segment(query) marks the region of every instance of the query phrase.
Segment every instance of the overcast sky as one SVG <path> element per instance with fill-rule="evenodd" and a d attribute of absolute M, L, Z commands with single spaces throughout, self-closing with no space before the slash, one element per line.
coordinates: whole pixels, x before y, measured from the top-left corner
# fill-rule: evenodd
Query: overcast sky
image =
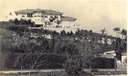
<path fill-rule="evenodd" d="M 116 27 L 125 28 L 126 30 L 126 25 L 127 25 L 126 21 L 127 15 L 127 9 L 126 0 L 0 0 L 0 8 L 1 10 L 0 14 L 0 18 L 2 18 L 8 15 L 10 11 L 11 12 L 17 10 L 25 9 L 29 9 L 33 8 L 38 9 L 36 8 L 45 9 L 51 9 L 65 13 L 63 14 L 69 16 L 76 18 L 77 18 L 76 24 L 82 24 L 80 25 L 84 28 L 82 29 L 93 30 L 95 32 L 100 32 L 100 29 L 106 28 L 107 31 L 109 35 L 112 35 L 116 33 L 113 33 L 113 28 Z"/>

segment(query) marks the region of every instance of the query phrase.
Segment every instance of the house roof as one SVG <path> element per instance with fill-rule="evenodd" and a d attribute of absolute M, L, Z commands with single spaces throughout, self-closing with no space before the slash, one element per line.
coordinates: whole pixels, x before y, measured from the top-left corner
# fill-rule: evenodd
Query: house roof
<path fill-rule="evenodd" d="M 99 56 L 102 57 L 109 58 L 113 58 L 117 55 L 115 54 L 103 54 Z"/>
<path fill-rule="evenodd" d="M 43 13 L 45 14 L 47 14 L 50 15 L 48 14 L 53 15 L 62 15 L 63 13 L 57 11 L 51 10 L 44 10 Z"/>
<path fill-rule="evenodd" d="M 126 51 L 125 53 L 122 53 L 122 56 L 127 56 L 127 55 Z"/>
<path fill-rule="evenodd" d="M 14 12 L 17 14 L 24 14 L 37 12 L 41 12 L 45 14 L 52 15 L 62 15 L 63 13 L 57 11 L 51 10 L 38 9 L 28 9 L 24 10 L 19 10 Z"/>
<path fill-rule="evenodd" d="M 62 16 L 61 19 L 63 21 L 74 21 L 78 19 L 75 18 L 66 16 Z"/>
<path fill-rule="evenodd" d="M 104 52 L 104 54 L 111 53 L 111 54 L 116 52 L 113 50 L 111 51 Z"/>
<path fill-rule="evenodd" d="M 113 58 L 117 55 L 116 54 L 114 50 L 110 51 L 108 51 L 100 54 L 99 53 L 100 57 Z"/>
<path fill-rule="evenodd" d="M 20 10 L 14 12 L 17 14 L 22 14 L 33 13 L 33 11 L 29 9 L 25 10 Z"/>

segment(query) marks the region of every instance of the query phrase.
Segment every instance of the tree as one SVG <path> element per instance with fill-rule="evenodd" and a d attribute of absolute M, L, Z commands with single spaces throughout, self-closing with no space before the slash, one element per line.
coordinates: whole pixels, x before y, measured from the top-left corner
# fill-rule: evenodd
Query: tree
<path fill-rule="evenodd" d="M 118 32 L 119 34 L 120 28 L 118 27 L 116 27 L 112 30 L 114 30 L 115 33 L 116 31 L 116 37 L 118 37 Z"/>
<path fill-rule="evenodd" d="M 124 35 L 126 38 L 127 33 L 128 32 L 124 29 L 123 28 L 121 32 L 122 35 L 122 39 L 124 39 Z"/>
<path fill-rule="evenodd" d="M 63 66 L 68 74 L 74 76 L 78 76 L 83 69 L 82 68 L 82 64 L 80 60 L 73 58 L 69 58 L 71 59 L 66 60 L 65 64 L 63 64 Z"/>
<path fill-rule="evenodd" d="M 69 34 L 70 36 L 73 35 L 73 34 L 72 30 Z"/>
<path fill-rule="evenodd" d="M 62 30 L 61 33 L 62 36 L 65 36 L 66 34 L 65 30 Z"/>
<path fill-rule="evenodd" d="M 64 69 L 65 67 L 66 73 L 70 76 L 94 76 L 92 74 L 85 72 L 84 72 L 82 60 L 82 57 L 76 56 L 74 57 L 70 57 L 72 58 L 67 59 L 63 65 Z"/>
<path fill-rule="evenodd" d="M 88 32 L 92 33 L 94 31 L 91 30 Z"/>
<path fill-rule="evenodd" d="M 16 18 L 15 17 L 14 24 L 18 25 L 19 23 L 18 19 Z"/>
<path fill-rule="evenodd" d="M 105 29 L 101 29 L 101 32 L 100 30 L 102 37 L 106 35 L 107 33 L 106 34 L 106 29 L 104 28 Z"/>
<path fill-rule="evenodd" d="M 20 22 L 21 25 L 26 25 L 27 23 L 27 21 L 23 19 L 21 19 Z"/>
<path fill-rule="evenodd" d="M 88 65 L 91 70 L 92 68 L 95 64 L 93 61 L 96 57 L 98 54 L 97 50 L 98 52 L 100 49 L 99 45 L 92 39 L 89 44 L 87 52 L 88 54 L 86 61 L 87 59 L 87 65 Z"/>
<path fill-rule="evenodd" d="M 53 30 L 51 34 L 53 35 L 51 36 L 55 36 L 59 34 L 58 32 L 54 31 Z"/>
<path fill-rule="evenodd" d="M 106 30 L 104 27 L 104 29 L 101 29 L 100 33 L 101 31 L 101 36 L 100 41 L 101 43 L 102 38 L 107 36 L 106 35 L 106 33 L 107 35 Z M 105 39 L 105 44 L 106 42 L 106 37 Z"/>

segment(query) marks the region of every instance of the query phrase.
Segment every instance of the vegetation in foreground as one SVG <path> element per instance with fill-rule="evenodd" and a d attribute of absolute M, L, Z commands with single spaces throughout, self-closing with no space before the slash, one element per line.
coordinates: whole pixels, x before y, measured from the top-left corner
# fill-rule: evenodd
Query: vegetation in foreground
<path fill-rule="evenodd" d="M 31 25 L 29 24 L 25 24 L 19 23 L 21 24 L 17 24 L 10 22 L 1 23 L 1 28 L 4 29 L 5 29 L 5 31 L 2 35 L 2 51 L 4 59 L 4 61 L 2 61 L 5 67 L 4 68 L 5 70 L 10 69 L 33 69 L 60 68 L 65 68 L 68 75 L 75 75 L 79 76 L 84 73 L 83 70 L 83 68 L 92 68 L 95 64 L 93 61 L 98 54 L 105 51 L 112 50 L 117 50 L 118 55 L 119 57 L 118 58 L 120 59 L 120 55 L 121 53 L 126 51 L 126 34 L 122 34 L 122 38 L 124 38 L 125 39 L 116 38 L 108 36 L 105 34 L 104 30 L 102 30 L 102 34 L 98 34 L 91 31 L 93 30 L 88 31 L 86 30 L 79 30 L 74 34 L 71 32 L 66 33 L 65 31 L 62 31 L 60 34 L 55 31 L 51 31 L 40 29 L 42 30 L 29 30 L 27 25 Z M 111 45 L 107 44 L 107 41 L 106 41 L 108 37 L 113 38 L 111 39 L 116 39 L 116 41 L 113 40 Z M 105 44 L 102 44 L 101 42 L 102 38 L 105 38 Z M 47 36 L 51 36 L 51 39 L 47 38 Z M 97 43 L 97 40 L 100 40 L 100 43 Z M 118 31 L 118 29 L 115 29 L 115 31 Z"/>

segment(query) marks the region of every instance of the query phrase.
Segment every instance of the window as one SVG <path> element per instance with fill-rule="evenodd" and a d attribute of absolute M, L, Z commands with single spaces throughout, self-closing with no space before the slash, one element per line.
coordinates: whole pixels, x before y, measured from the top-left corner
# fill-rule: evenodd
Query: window
<path fill-rule="evenodd" d="M 39 14 L 38 17 L 41 17 Z"/>
<path fill-rule="evenodd" d="M 48 18 L 46 15 L 45 18 Z"/>
<path fill-rule="evenodd" d="M 37 14 L 40 14 L 40 12 L 37 12 Z"/>
<path fill-rule="evenodd" d="M 32 14 L 30 13 L 26 15 L 28 16 L 26 17 L 32 17 Z"/>
<path fill-rule="evenodd" d="M 50 16 L 50 18 L 55 18 L 52 16 Z"/>
<path fill-rule="evenodd" d="M 55 18 L 57 18 L 59 17 L 55 15 Z"/>
<path fill-rule="evenodd" d="M 22 17 L 25 17 L 23 14 Z"/>

